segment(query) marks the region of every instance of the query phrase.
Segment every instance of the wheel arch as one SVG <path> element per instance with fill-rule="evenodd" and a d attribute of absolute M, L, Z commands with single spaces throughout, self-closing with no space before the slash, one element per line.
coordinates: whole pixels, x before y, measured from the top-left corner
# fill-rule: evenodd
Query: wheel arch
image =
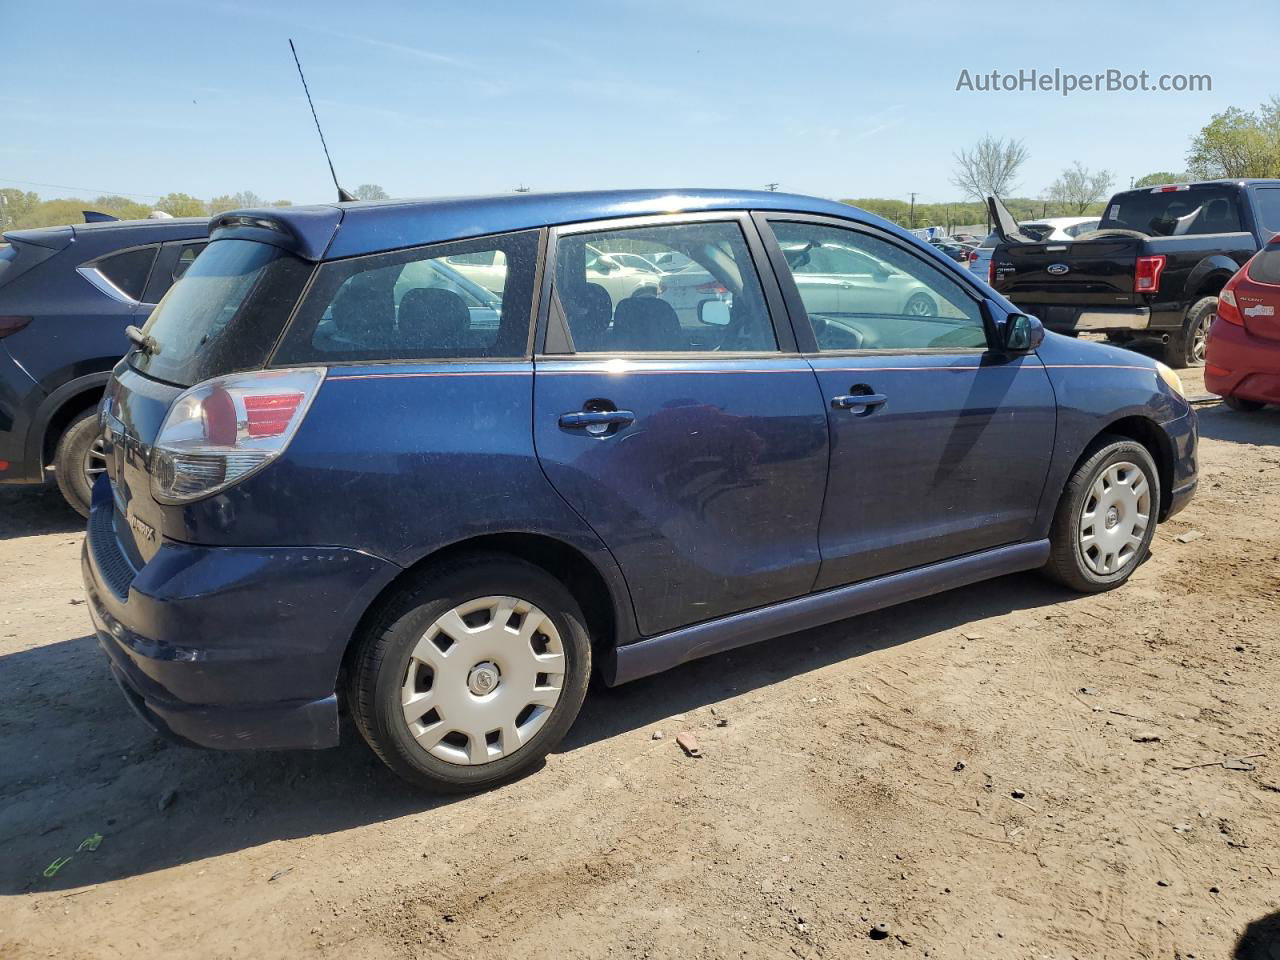
<path fill-rule="evenodd" d="M 495 555 L 518 559 L 537 567 L 563 583 L 581 607 L 598 664 L 607 670 L 617 644 L 634 638 L 630 600 L 619 575 L 612 577 L 582 550 L 564 540 L 543 534 L 524 532 L 502 532 L 477 535 L 436 548 L 406 567 L 384 586 L 368 605 L 352 633 L 343 656 L 342 671 L 345 675 L 358 641 L 377 614 L 384 601 L 409 580 L 434 567 L 446 567 L 470 556 Z M 338 690 L 344 689 L 340 676 Z"/>
<path fill-rule="evenodd" d="M 42 468 L 52 464 L 59 438 L 68 426 L 83 413 L 96 407 L 111 376 L 111 371 L 107 371 L 81 376 L 63 385 L 48 395 L 37 410 L 34 427 L 29 440 L 29 453 L 33 462 L 38 461 Z"/>
<path fill-rule="evenodd" d="M 1072 476 L 1082 463 L 1109 437 L 1118 437 L 1134 441 L 1146 448 L 1156 465 L 1160 489 L 1160 522 L 1166 518 L 1171 502 L 1174 480 L 1174 466 L 1175 454 L 1172 442 L 1156 422 L 1148 417 L 1140 415 L 1128 415 L 1110 422 L 1096 433 L 1086 445 L 1068 473 L 1068 477 Z"/>
<path fill-rule="evenodd" d="M 1189 310 L 1198 300 L 1211 296 L 1216 296 L 1239 268 L 1235 261 L 1224 255 L 1219 254 L 1207 258 L 1195 266 L 1188 278 L 1186 288 L 1191 294 L 1186 301 L 1185 309 Z"/>

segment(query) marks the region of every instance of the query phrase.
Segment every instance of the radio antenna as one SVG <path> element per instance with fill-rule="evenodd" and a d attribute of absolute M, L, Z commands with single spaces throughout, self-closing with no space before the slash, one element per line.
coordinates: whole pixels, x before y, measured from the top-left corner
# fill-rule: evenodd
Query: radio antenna
<path fill-rule="evenodd" d="M 353 201 L 358 199 L 340 186 L 315 109 L 296 50 L 293 40 L 289 39 L 289 43 L 312 115 L 322 144 L 323 149 L 340 202 Z"/>

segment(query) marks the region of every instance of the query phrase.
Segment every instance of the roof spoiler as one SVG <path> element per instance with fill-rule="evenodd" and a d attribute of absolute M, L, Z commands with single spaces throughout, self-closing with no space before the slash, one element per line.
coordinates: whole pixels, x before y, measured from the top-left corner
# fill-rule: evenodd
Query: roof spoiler
<path fill-rule="evenodd" d="M 112 215 L 96 211 L 86 210 L 81 212 L 86 223 L 112 222 L 118 221 L 120 218 Z"/>
<path fill-rule="evenodd" d="M 1010 243 L 1036 243 L 1035 239 L 1020 232 L 1017 222 L 997 196 L 992 195 L 987 197 L 987 207 L 996 233 L 1003 242 Z"/>

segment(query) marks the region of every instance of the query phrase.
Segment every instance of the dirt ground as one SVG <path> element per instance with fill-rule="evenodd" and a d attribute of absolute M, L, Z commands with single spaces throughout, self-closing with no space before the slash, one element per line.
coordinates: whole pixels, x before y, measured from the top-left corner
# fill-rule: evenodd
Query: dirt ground
<path fill-rule="evenodd" d="M 1202 491 L 1189 510 L 1159 529 L 1152 558 L 1123 590 L 1084 599 L 1022 574 L 709 659 L 617 690 L 594 690 L 569 740 L 530 778 L 484 795 L 444 799 L 416 794 L 383 770 L 348 728 L 344 747 L 320 753 L 219 754 L 159 743 L 127 709 L 90 634 L 77 571 L 81 526 L 51 491 L 0 489 L 0 957 L 641 958 L 800 957 L 1157 958 L 1280 957 L 1280 945 L 1233 953 L 1245 929 L 1280 937 L 1280 410 L 1244 416 L 1213 404 L 1202 406 Z M 691 760 L 674 743 L 680 730 L 697 735 L 705 756 Z M 880 922 L 891 932 L 879 941 L 867 935 Z M 51 879 L 41 871 L 70 855 Z M 76 851 L 98 833 L 98 849 Z"/>

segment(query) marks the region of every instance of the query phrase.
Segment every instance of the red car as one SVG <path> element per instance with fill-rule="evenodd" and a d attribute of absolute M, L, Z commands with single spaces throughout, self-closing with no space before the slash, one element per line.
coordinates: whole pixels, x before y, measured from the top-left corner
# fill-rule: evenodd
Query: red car
<path fill-rule="evenodd" d="M 1276 237 L 1240 269 L 1219 294 L 1216 317 L 1208 336 L 1204 382 L 1208 391 L 1222 396 L 1229 407 L 1239 411 L 1255 411 L 1267 404 L 1280 404 L 1280 237 Z"/>

